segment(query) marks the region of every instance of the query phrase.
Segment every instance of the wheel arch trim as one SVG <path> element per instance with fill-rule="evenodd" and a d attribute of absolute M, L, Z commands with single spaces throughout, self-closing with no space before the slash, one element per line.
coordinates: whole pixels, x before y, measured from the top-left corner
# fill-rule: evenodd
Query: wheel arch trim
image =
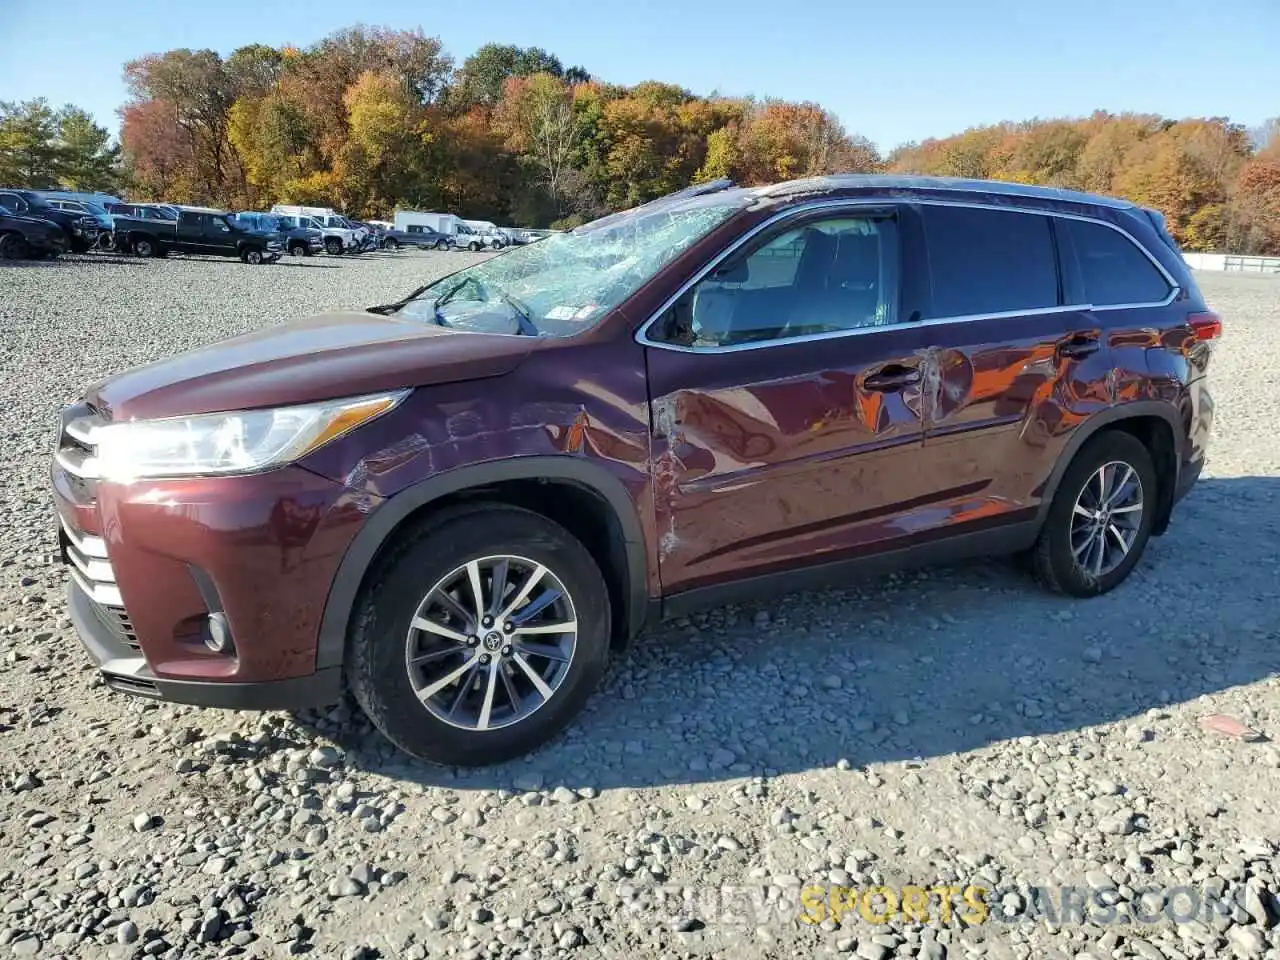
<path fill-rule="evenodd" d="M 1184 461 L 1186 440 L 1178 416 L 1178 411 L 1171 403 L 1152 400 L 1141 400 L 1126 403 L 1099 411 L 1075 429 L 1059 457 L 1043 489 L 1037 520 L 1040 525 L 1045 521 L 1063 476 L 1082 447 L 1091 439 L 1106 428 L 1118 426 L 1126 421 L 1148 417 L 1158 417 L 1169 426 L 1174 439 L 1175 473 L 1170 484 L 1161 484 L 1161 512 L 1157 516 L 1157 528 L 1166 523 Z"/>
<path fill-rule="evenodd" d="M 348 628 L 363 579 L 384 545 L 407 518 L 420 509 L 451 494 L 516 480 L 542 480 L 577 484 L 601 498 L 621 527 L 625 565 L 623 588 L 627 591 L 627 624 L 630 637 L 641 631 L 648 607 L 646 544 L 636 506 L 619 478 L 601 466 L 581 458 L 566 456 L 531 456 L 461 467 L 421 480 L 389 498 L 371 514 L 345 552 L 329 590 L 318 635 L 316 661 L 317 671 L 343 664 Z"/>

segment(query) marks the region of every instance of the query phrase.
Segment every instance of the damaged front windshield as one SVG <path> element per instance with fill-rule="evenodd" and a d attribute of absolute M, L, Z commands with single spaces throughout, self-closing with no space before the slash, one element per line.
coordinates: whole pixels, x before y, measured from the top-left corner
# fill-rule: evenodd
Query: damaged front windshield
<path fill-rule="evenodd" d="M 596 221 L 567 233 L 556 234 L 449 275 L 420 290 L 401 303 L 381 310 L 468 331 L 569 337 L 590 328 L 683 251 L 745 205 L 746 197 L 737 193 L 719 194 L 651 205 Z"/>

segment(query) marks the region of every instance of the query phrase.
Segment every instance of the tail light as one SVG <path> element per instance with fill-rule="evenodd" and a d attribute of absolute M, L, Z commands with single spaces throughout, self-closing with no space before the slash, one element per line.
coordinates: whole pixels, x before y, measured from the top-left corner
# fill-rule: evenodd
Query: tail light
<path fill-rule="evenodd" d="M 1222 318 L 1214 312 L 1201 312 L 1192 314 L 1188 318 L 1188 323 L 1198 341 L 1213 341 L 1221 337 L 1223 330 Z"/>

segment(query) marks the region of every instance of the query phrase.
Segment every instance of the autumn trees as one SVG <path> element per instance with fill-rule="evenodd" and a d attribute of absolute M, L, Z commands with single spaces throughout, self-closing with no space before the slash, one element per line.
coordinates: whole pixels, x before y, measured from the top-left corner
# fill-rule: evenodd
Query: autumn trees
<path fill-rule="evenodd" d="M 339 31 L 304 49 L 251 44 L 228 54 L 182 49 L 141 57 L 123 68 L 130 99 L 121 110 L 121 165 L 105 131 L 75 107 L 56 111 L 42 101 L 0 105 L 0 182 L 93 189 L 118 182 L 135 197 L 259 209 L 278 201 L 335 205 L 358 216 L 388 216 L 397 207 L 442 209 L 477 218 L 521 225 L 571 224 L 700 182 L 725 177 L 747 185 L 838 172 L 896 171 L 1049 184 L 1126 197 L 1162 211 L 1174 235 L 1186 249 L 1280 253 L 1280 122 L 1250 134 L 1222 117 L 1175 121 L 1154 115 L 1096 112 L 1090 117 L 1002 123 L 898 148 L 883 159 L 870 141 L 850 133 L 821 105 L 745 97 L 697 96 L 675 84 L 651 80 L 628 87 L 608 83 L 538 47 L 488 43 L 456 66 L 437 38 L 413 31 L 358 26 Z"/>
<path fill-rule="evenodd" d="M 1275 174 L 1280 171 L 1280 141 L 1255 153 L 1247 130 L 1223 118 L 1169 120 L 1156 115 L 1096 113 L 1082 120 L 1049 120 L 975 128 L 959 135 L 900 148 L 889 159 L 890 169 L 901 172 L 984 177 L 1058 186 L 1121 196 L 1162 211 L 1175 238 L 1187 250 L 1280 252 L 1280 223 L 1271 211 L 1276 209 Z"/>
<path fill-rule="evenodd" d="M 571 222 L 654 198 L 698 180 L 728 175 L 746 183 L 826 172 L 877 169 L 880 160 L 869 142 L 848 136 L 833 115 L 816 105 L 697 96 L 677 86 L 652 80 L 629 88 L 601 82 L 543 49 L 494 44 L 483 46 L 456 68 L 437 40 L 418 32 L 356 27 L 339 32 L 306 49 L 248 46 L 223 58 L 209 50 L 175 50 L 134 60 L 124 67 L 131 98 L 122 111 L 121 141 L 135 192 L 143 196 L 235 206 L 263 206 L 276 201 L 333 203 L 361 216 L 388 215 L 396 206 L 441 207 L 482 218 L 529 224 Z"/>

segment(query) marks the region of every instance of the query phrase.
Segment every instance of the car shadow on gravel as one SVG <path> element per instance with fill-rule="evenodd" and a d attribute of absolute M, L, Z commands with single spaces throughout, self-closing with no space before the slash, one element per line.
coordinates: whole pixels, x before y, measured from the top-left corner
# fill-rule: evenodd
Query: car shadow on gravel
<path fill-rule="evenodd" d="M 1129 582 L 1104 597 L 1081 601 L 1047 594 L 1012 562 L 996 560 L 906 573 L 746 607 L 724 608 L 647 633 L 617 659 L 608 679 L 570 729 L 531 757 L 494 767 L 466 770 L 431 767 L 393 752 L 361 718 L 335 725 L 318 715 L 300 719 L 349 750 L 351 762 L 424 785 L 493 789 L 535 779 L 545 786 L 648 787 L 800 772 L 848 762 L 852 767 L 957 754 L 1010 740 L 1133 720 L 1139 738 L 1142 715 L 1264 679 L 1280 670 L 1276 612 L 1280 605 L 1280 478 L 1276 477 L 1203 479 L 1178 508 L 1169 534 L 1154 541 Z"/>

